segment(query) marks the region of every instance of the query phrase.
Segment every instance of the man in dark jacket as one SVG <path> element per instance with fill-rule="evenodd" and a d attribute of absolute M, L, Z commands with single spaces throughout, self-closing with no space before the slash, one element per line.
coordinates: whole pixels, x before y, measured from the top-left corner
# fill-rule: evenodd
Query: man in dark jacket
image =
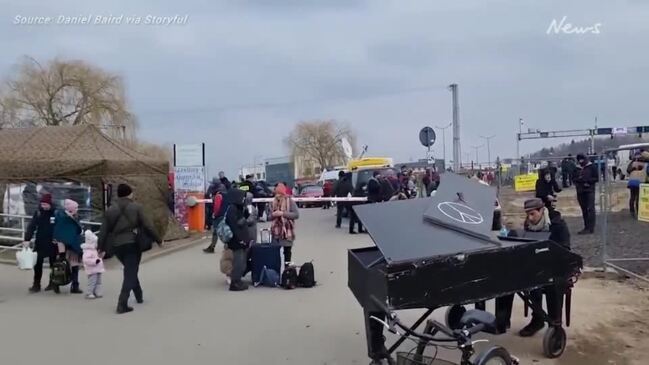
<path fill-rule="evenodd" d="M 249 175 L 251 174 L 245 176 L 245 181 L 241 182 L 240 186 L 239 184 L 239 189 L 245 192 L 248 192 L 253 193 L 255 189 L 255 185 L 253 175 Z"/>
<path fill-rule="evenodd" d="M 524 224 L 524 230 L 534 232 L 549 232 L 550 234 L 548 239 L 557 243 L 566 249 L 570 250 L 570 235 L 568 227 L 558 211 L 547 209 L 541 199 L 536 198 L 528 200 L 524 203 L 524 207 L 527 217 Z M 554 321 L 561 321 L 563 298 L 563 293 L 556 287 L 550 286 L 542 289 L 533 290 L 530 294 L 530 299 L 536 306 L 541 307 L 543 294 L 546 294 L 546 301 L 548 316 Z M 531 322 L 518 333 L 523 337 L 528 337 L 532 336 L 545 327 L 545 322 L 542 313 L 533 312 Z"/>
<path fill-rule="evenodd" d="M 241 279 L 246 270 L 247 262 L 247 249 L 252 238 L 249 233 L 247 217 L 248 219 L 251 213 L 246 209 L 245 204 L 246 192 L 234 189 L 228 192 L 228 197 L 230 202 L 230 206 L 225 217 L 225 221 L 232 231 L 232 238 L 227 244 L 228 248 L 233 251 L 233 264 L 231 276 L 231 283 L 229 289 L 231 291 L 242 291 L 248 289 L 248 285 L 244 283 Z"/>
<path fill-rule="evenodd" d="M 599 173 L 596 166 L 583 154 L 579 154 L 577 158 L 580 168 L 576 170 L 574 181 L 576 188 L 578 201 L 581 208 L 584 224 L 584 229 L 577 234 L 590 234 L 594 233 L 596 222 L 595 200 L 596 184 L 599 180 Z"/>
<path fill-rule="evenodd" d="M 370 178 L 367 184 L 367 195 L 369 203 L 373 203 L 382 202 L 383 198 L 381 191 L 381 185 L 378 179 L 380 175 L 380 171 L 374 171 L 372 178 Z"/>
<path fill-rule="evenodd" d="M 351 180 L 351 174 L 340 171 L 339 174 L 339 179 L 334 187 L 334 193 L 335 197 L 346 197 L 353 192 L 353 186 Z M 342 214 L 345 207 L 349 211 L 350 204 L 339 202 L 335 205 L 337 206 L 336 219 L 336 228 L 340 228 L 342 220 Z"/>
<path fill-rule="evenodd" d="M 556 190 L 557 186 L 556 182 L 552 182 L 552 174 L 550 170 L 546 169 L 540 169 L 539 172 L 539 178 L 536 183 L 535 194 L 537 198 L 540 198 L 548 209 L 551 209 L 552 205 L 552 201 L 556 198 L 556 194 L 562 189 Z"/>
<path fill-rule="evenodd" d="M 221 183 L 225 185 L 227 190 L 229 190 L 231 189 L 232 185 L 228 178 L 226 177 L 224 172 L 222 171 L 220 171 L 218 175 L 219 175 L 219 179 Z"/>
<path fill-rule="evenodd" d="M 41 283 L 44 259 L 47 258 L 51 267 L 55 261 L 57 253 L 57 247 L 53 244 L 54 212 L 52 194 L 46 193 L 41 196 L 39 209 L 32 218 L 24 236 L 24 245 L 28 246 L 35 233 L 35 239 L 34 250 L 37 254 L 37 260 L 34 269 L 33 287 L 29 288 L 29 292 L 36 293 L 41 290 Z M 53 290 L 54 288 L 51 281 L 45 289 L 45 291 Z"/>
<path fill-rule="evenodd" d="M 133 195 L 131 187 L 125 184 L 120 184 L 117 190 L 118 200 L 105 213 L 98 240 L 98 251 L 102 253 L 113 252 L 123 266 L 123 281 L 117 307 L 117 314 L 129 313 L 134 309 L 128 306 L 128 300 L 132 290 L 138 303 L 143 303 L 143 293 L 138 274 L 142 253 L 136 241 L 136 232 L 142 230 L 161 246 L 162 241 L 150 220 L 145 214 L 141 205 L 133 201 Z"/>
<path fill-rule="evenodd" d="M 358 233 L 364 233 L 367 232 L 363 230 L 363 226 L 361 221 L 355 212 L 354 207 L 360 204 L 364 204 L 361 202 L 355 202 L 350 204 L 349 212 L 350 212 L 349 234 L 355 234 L 357 233 L 354 229 L 356 224 L 358 225 Z M 365 183 L 359 183 L 354 192 L 353 197 L 366 197 L 365 188 Z"/>

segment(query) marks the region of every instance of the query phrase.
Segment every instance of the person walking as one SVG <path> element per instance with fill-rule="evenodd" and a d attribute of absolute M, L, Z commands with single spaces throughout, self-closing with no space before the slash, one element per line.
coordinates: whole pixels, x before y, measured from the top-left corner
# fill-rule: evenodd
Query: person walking
<path fill-rule="evenodd" d="M 579 235 L 594 233 L 596 222 L 595 199 L 596 184 L 599 180 L 599 172 L 596 167 L 584 154 L 578 154 L 577 158 L 580 168 L 576 171 L 574 181 L 576 188 L 578 201 L 581 208 L 584 225 L 584 229 L 578 232 Z"/>
<path fill-rule="evenodd" d="M 339 174 L 339 179 L 336 184 L 334 188 L 334 194 L 336 197 L 343 198 L 347 197 L 351 195 L 353 191 L 353 187 L 351 181 L 351 174 L 340 171 Z M 347 207 L 348 215 L 352 214 L 349 213 L 351 204 L 342 202 L 337 202 L 336 205 L 337 210 L 336 213 L 336 228 L 341 228 L 342 218 L 343 212 Z"/>
<path fill-rule="evenodd" d="M 105 271 L 102 255 L 99 254 L 97 248 L 98 238 L 91 230 L 85 230 L 85 242 L 81 246 L 83 253 L 82 259 L 85 273 L 86 273 L 88 280 L 88 285 L 86 299 L 95 299 L 103 297 L 102 290 L 102 276 Z"/>
<path fill-rule="evenodd" d="M 635 218 L 637 218 L 639 203 L 640 184 L 647 182 L 647 162 L 649 159 L 649 153 L 645 152 L 641 153 L 637 152 L 627 167 L 627 172 L 629 177 L 627 186 L 630 191 L 629 204 L 630 213 Z"/>
<path fill-rule="evenodd" d="M 117 191 L 118 200 L 105 213 L 99 236 L 98 247 L 100 254 L 107 252 L 114 253 L 123 266 L 123 280 L 116 311 L 119 314 L 131 312 L 134 308 L 127 306 L 131 291 L 134 293 L 137 303 L 143 303 L 143 292 L 138 275 L 142 252 L 136 240 L 136 235 L 141 232 L 149 236 L 161 247 L 162 241 L 149 219 L 145 214 L 141 205 L 133 201 L 133 195 L 132 188 L 126 184 L 119 184 Z"/>
<path fill-rule="evenodd" d="M 349 234 L 356 234 L 355 227 L 357 223 L 358 226 L 358 233 L 365 233 L 362 223 L 355 211 L 355 207 L 363 203 L 358 202 L 354 202 L 349 209 L 350 213 Z M 354 197 L 365 197 L 367 196 L 365 191 L 366 183 L 359 183 L 354 192 Z M 377 202 L 381 200 L 375 201 Z"/>
<path fill-rule="evenodd" d="M 295 222 L 299 217 L 299 211 L 297 205 L 293 199 L 287 195 L 287 187 L 282 183 L 278 183 L 275 189 L 275 197 L 271 205 L 271 219 L 272 217 L 271 231 L 274 242 L 282 246 L 283 250 L 285 266 L 290 266 L 292 257 L 292 250 L 295 238 Z"/>
<path fill-rule="evenodd" d="M 46 258 L 51 266 L 55 262 L 57 253 L 57 247 L 53 243 L 54 217 L 55 211 L 53 207 L 52 194 L 46 193 L 41 196 L 39 209 L 35 212 L 25 233 L 24 238 L 24 246 L 28 247 L 35 234 L 35 239 L 34 250 L 37 254 L 37 260 L 34 269 L 33 285 L 29 289 L 30 294 L 40 292 L 41 288 L 41 282 L 43 271 L 43 263 Z M 50 281 L 45 290 L 46 291 L 55 289 Z"/>
<path fill-rule="evenodd" d="M 75 294 L 83 294 L 79 287 L 79 269 L 81 262 L 82 251 L 81 246 L 81 237 L 82 229 L 77 217 L 78 211 L 78 203 L 67 198 L 64 202 L 64 210 L 55 212 L 55 223 L 53 233 L 53 242 L 57 244 L 59 254 L 64 254 L 70 266 L 71 272 L 71 288 L 70 293 Z M 60 288 L 56 285 L 53 289 L 56 293 L 60 293 Z"/>
<path fill-rule="evenodd" d="M 211 220 L 212 218 L 212 237 L 211 244 L 202 251 L 210 254 L 215 252 L 215 247 L 218 241 L 218 237 L 217 230 L 219 223 L 221 222 L 225 215 L 226 210 L 229 204 L 227 200 L 227 194 L 225 185 L 219 183 L 216 189 L 217 190 L 213 198 Z"/>

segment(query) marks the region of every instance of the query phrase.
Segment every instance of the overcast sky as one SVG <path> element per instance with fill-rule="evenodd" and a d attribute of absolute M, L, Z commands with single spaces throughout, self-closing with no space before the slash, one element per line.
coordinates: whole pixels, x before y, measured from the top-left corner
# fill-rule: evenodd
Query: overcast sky
<path fill-rule="evenodd" d="M 231 176 L 240 165 L 288 154 L 281 141 L 298 120 L 333 119 L 350 123 L 359 136 L 359 144 L 369 144 L 369 154 L 391 156 L 400 161 L 425 157 L 425 151 L 416 138 L 421 127 L 443 125 L 452 120 L 450 83 L 459 83 L 463 152 L 473 154 L 470 146 L 485 143 L 478 136 L 496 134 L 491 147 L 492 156 L 514 156 L 518 117 L 524 118 L 528 127 L 544 129 L 591 128 L 597 115 L 600 126 L 649 125 L 649 1 L 582 0 L 578 1 L 452 1 L 276 0 L 90 1 L 0 0 L 0 76 L 7 77 L 24 54 L 44 61 L 55 57 L 83 59 L 124 77 L 131 105 L 141 125 L 140 134 L 149 141 L 172 143 L 206 142 L 211 173 L 224 168 Z M 126 25 L 125 18 L 120 25 L 15 25 L 16 16 L 112 16 L 132 16 L 189 16 L 185 25 Z M 575 26 L 588 27 L 600 23 L 599 34 L 546 34 L 552 21 L 564 18 Z M 524 153 L 537 149 L 541 143 L 522 143 Z M 451 155 L 451 133 L 447 129 L 447 156 Z M 442 158 L 441 135 L 435 153 Z"/>

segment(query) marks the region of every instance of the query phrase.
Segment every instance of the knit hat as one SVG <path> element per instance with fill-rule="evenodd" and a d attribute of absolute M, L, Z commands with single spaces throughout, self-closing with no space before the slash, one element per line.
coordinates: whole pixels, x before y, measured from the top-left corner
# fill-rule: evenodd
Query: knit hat
<path fill-rule="evenodd" d="M 45 203 L 51 206 L 53 203 L 53 199 L 51 194 L 49 193 L 45 193 L 41 196 L 40 203 Z"/>
<path fill-rule="evenodd" d="M 65 199 L 64 203 L 64 207 L 65 211 L 71 214 L 76 214 L 79 206 L 77 202 L 74 201 L 69 199 Z"/>
<path fill-rule="evenodd" d="M 132 190 L 130 186 L 126 184 L 120 184 L 118 185 L 117 194 L 118 198 L 128 197 L 132 192 Z"/>
<path fill-rule="evenodd" d="M 527 200 L 526 200 L 524 204 L 524 210 L 527 212 L 531 210 L 535 210 L 540 209 L 544 207 L 544 205 L 543 201 L 539 198 L 535 198 Z"/>
<path fill-rule="evenodd" d="M 585 155 L 583 154 L 578 154 L 576 157 L 577 161 L 584 160 L 586 160 L 587 159 Z"/>
<path fill-rule="evenodd" d="M 92 231 L 88 230 L 86 230 L 84 234 L 85 236 L 85 243 L 88 244 L 92 245 L 96 247 L 98 239 L 98 238 Z"/>

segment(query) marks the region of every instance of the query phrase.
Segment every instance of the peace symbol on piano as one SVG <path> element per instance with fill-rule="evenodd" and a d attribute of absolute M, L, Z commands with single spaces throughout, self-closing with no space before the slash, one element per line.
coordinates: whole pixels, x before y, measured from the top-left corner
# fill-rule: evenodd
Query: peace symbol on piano
<path fill-rule="evenodd" d="M 460 223 L 477 225 L 483 223 L 484 219 L 482 215 L 478 212 L 472 208 L 466 205 L 460 203 L 452 202 L 443 202 L 438 204 L 439 211 L 449 218 Z"/>

